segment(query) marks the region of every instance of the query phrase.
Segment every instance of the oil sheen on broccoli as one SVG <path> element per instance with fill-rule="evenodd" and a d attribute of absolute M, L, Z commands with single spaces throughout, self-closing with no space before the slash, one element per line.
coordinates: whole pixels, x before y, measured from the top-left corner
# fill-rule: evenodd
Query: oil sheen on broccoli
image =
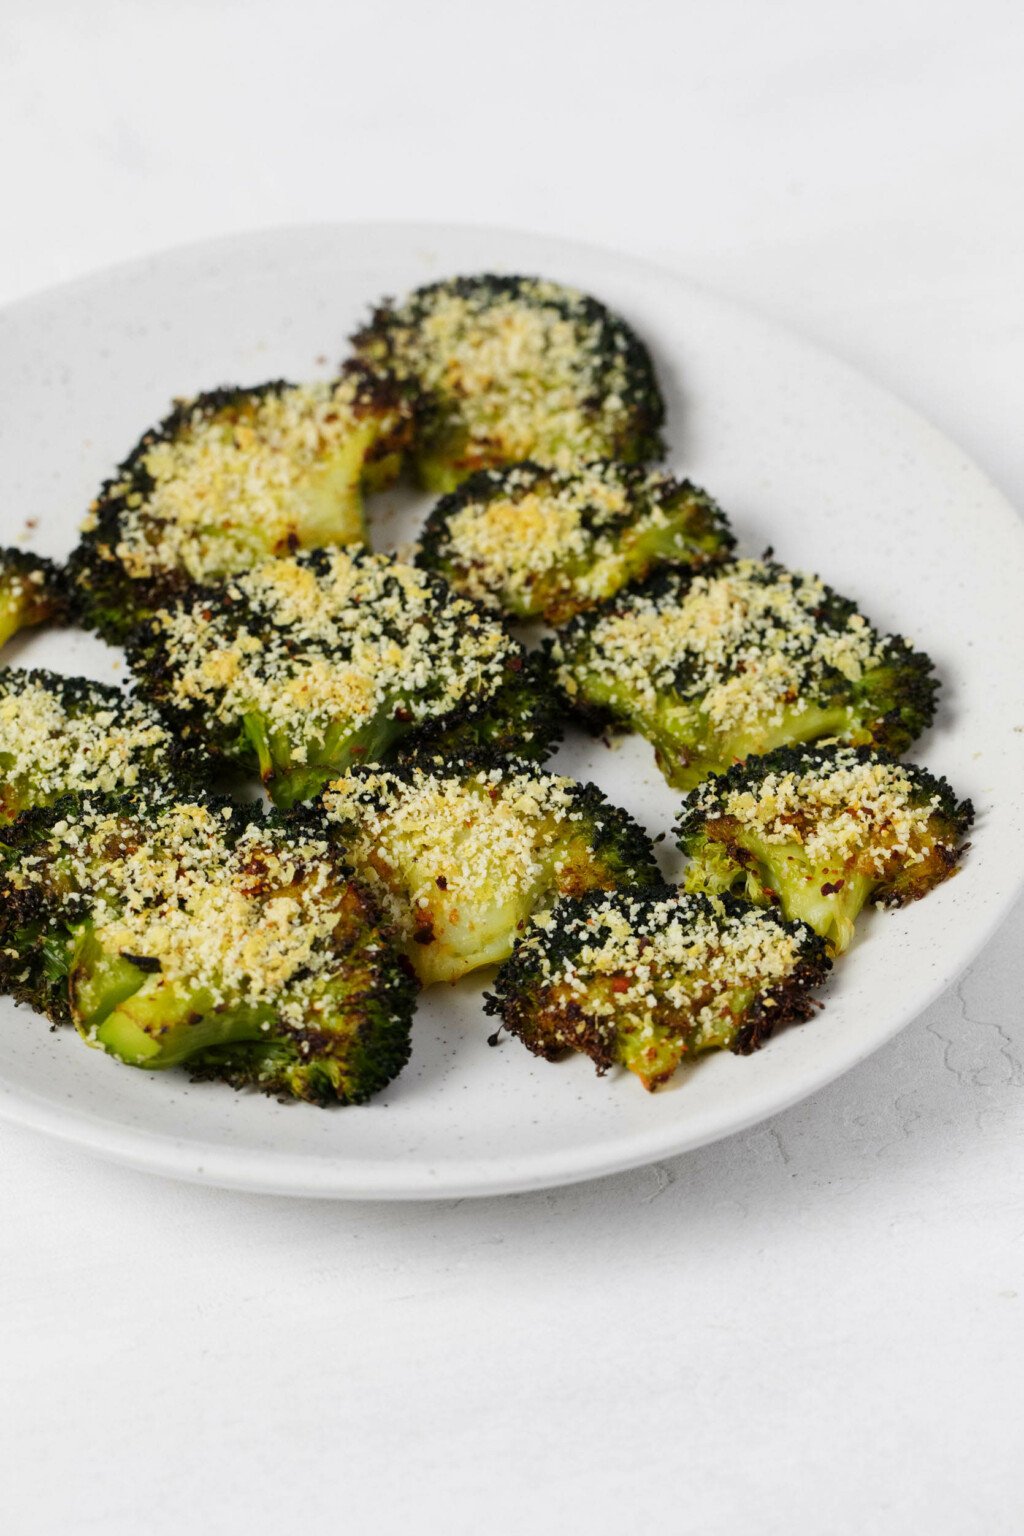
<path fill-rule="evenodd" d="M 815 576 L 793 572 L 772 561 L 741 560 L 708 574 L 659 573 L 648 584 L 572 621 L 552 642 L 558 681 L 577 712 L 593 726 L 633 730 L 652 741 L 659 766 L 670 784 L 685 789 L 747 757 L 786 745 L 827 738 L 902 753 L 933 720 L 936 685 L 930 659 L 901 637 L 880 635 L 849 599 L 839 596 Z"/>
<path fill-rule="evenodd" d="M 85 1041 L 127 1065 L 152 1070 L 186 1065 L 193 1073 L 321 1104 L 361 1102 L 384 1087 L 408 1060 L 415 983 L 370 894 L 350 877 L 325 840 L 262 817 L 258 807 L 127 794 L 98 800 L 83 808 L 61 806 L 35 813 L 0 835 L 6 868 L 0 880 L 0 986 L 60 1022 L 71 1020 Z"/>
<path fill-rule="evenodd" d="M 692 858 L 684 879 L 688 889 L 714 895 L 727 891 L 762 906 L 776 903 L 787 917 L 804 921 L 827 941 L 831 953 L 842 953 L 852 940 L 856 917 L 868 900 L 895 908 L 926 894 L 956 870 L 974 814 L 970 801 L 958 801 L 948 783 L 920 767 L 899 763 L 868 748 L 829 747 L 781 749 L 765 757 L 755 758 L 705 782 L 690 797 L 679 821 L 679 847 Z"/>
<path fill-rule="evenodd" d="M 183 778 L 186 759 L 152 707 L 116 688 L 78 677 L 67 677 L 44 671 L 0 670 L 0 825 L 7 824 L 32 807 L 49 805 L 68 795 L 84 796 L 133 788 L 141 783 Z"/>
<path fill-rule="evenodd" d="M 505 960 L 528 918 L 561 896 L 596 888 L 660 889 L 664 885 L 648 837 L 626 812 L 610 804 L 596 787 L 544 772 L 527 763 L 466 764 L 440 760 L 394 769 L 358 769 L 328 788 L 321 802 L 331 833 L 357 872 L 379 890 L 422 982 L 454 981 L 471 970 Z"/>
<path fill-rule="evenodd" d="M 536 277 L 482 275 L 458 277 L 419 288 L 398 305 L 386 301 L 374 312 L 369 324 L 353 338 L 359 356 L 371 366 L 392 373 L 405 383 L 419 407 L 415 463 L 420 482 L 430 491 L 450 491 L 474 471 L 529 459 L 566 468 L 601 456 L 634 463 L 661 457 L 664 408 L 649 354 L 633 330 L 594 298 Z"/>
<path fill-rule="evenodd" d="M 52 561 L 16 548 L 0 548 L 0 648 L 21 630 L 52 620 L 60 621 L 67 617 L 67 603 L 63 574 Z"/>
<path fill-rule="evenodd" d="M 355 763 L 384 761 L 419 731 L 462 728 L 468 734 L 499 728 L 493 713 L 505 689 L 519 682 L 525 663 L 523 650 L 497 619 L 455 594 L 439 578 L 387 557 L 351 549 L 310 551 L 269 562 L 217 586 L 199 588 L 136 631 L 127 650 L 140 687 L 186 740 L 200 739 L 210 751 L 259 772 L 276 803 L 286 807 L 311 796 Z M 524 697 L 511 689 L 523 725 Z"/>
<path fill-rule="evenodd" d="M 745 1055 L 760 1047 L 778 1026 L 810 1018 L 816 1009 L 811 990 L 824 982 L 830 964 L 822 940 L 803 924 L 790 924 L 775 913 L 733 901 L 673 890 L 662 894 L 594 893 L 563 901 L 535 920 L 498 976 L 485 1006 L 536 1055 L 554 1061 L 577 1051 L 591 1058 L 600 1075 L 617 1064 L 636 1074 L 649 1090 L 667 1081 L 680 1065 L 709 1050 L 723 1048 Z"/>
<path fill-rule="evenodd" d="M 437 504 L 424 526 L 417 563 L 442 574 L 459 591 L 520 618 L 541 617 L 555 626 L 615 595 L 626 584 L 644 579 L 660 565 L 699 568 L 724 559 L 735 544 L 723 513 L 703 491 L 659 471 L 604 460 L 569 470 L 548 469 L 530 461 L 506 469 L 479 471 Z"/>
<path fill-rule="evenodd" d="M 73 592 L 82 620 L 113 642 L 120 642 L 139 620 L 171 601 L 189 585 L 248 569 L 269 556 L 292 554 L 296 549 L 365 542 L 362 489 L 377 488 L 395 477 L 411 433 L 411 415 L 394 385 L 358 364 L 350 364 L 338 380 L 304 385 L 275 382 L 250 388 L 222 388 L 179 403 L 166 420 L 147 432 L 90 509 L 80 544 L 68 563 Z"/>

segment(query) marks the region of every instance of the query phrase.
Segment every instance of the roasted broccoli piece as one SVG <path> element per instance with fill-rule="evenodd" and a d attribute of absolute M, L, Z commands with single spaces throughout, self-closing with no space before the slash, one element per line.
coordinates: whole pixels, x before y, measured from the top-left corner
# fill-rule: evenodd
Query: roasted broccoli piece
<path fill-rule="evenodd" d="M 593 298 L 551 282 L 529 277 L 485 275 L 450 279 L 415 290 L 400 306 L 386 300 L 353 340 L 361 359 L 404 380 L 419 403 L 420 416 L 414 460 L 420 481 L 428 490 L 449 491 L 474 470 L 530 459 L 565 467 L 605 456 L 632 463 L 661 457 L 664 408 L 648 351 L 628 325 Z"/>
<path fill-rule="evenodd" d="M 849 600 L 838 595 L 815 576 L 792 572 L 771 561 L 741 560 L 721 569 L 691 577 L 676 571 L 661 572 L 646 585 L 572 621 L 552 642 L 558 681 L 580 716 L 596 728 L 634 729 L 653 743 L 660 769 L 672 786 L 687 788 L 747 757 L 789 744 L 831 737 L 901 753 L 932 722 L 936 687 L 931 660 L 900 637 L 880 635 Z"/>
<path fill-rule="evenodd" d="M 415 983 L 369 893 L 355 881 L 324 839 L 260 814 L 259 807 L 136 793 L 37 812 L 0 834 L 0 986 L 60 1022 L 71 1020 L 85 1041 L 132 1066 L 155 1069 L 186 1065 L 198 1073 L 321 1104 L 361 1102 L 385 1086 L 408 1060 Z"/>
<path fill-rule="evenodd" d="M 0 671 L 0 825 L 6 825 L 30 808 L 49 805 L 65 796 L 107 793 L 163 780 L 192 783 L 198 768 L 167 732 L 155 710 L 143 701 L 129 697 L 122 690 L 83 678 L 9 668 Z"/>
<path fill-rule="evenodd" d="M 665 1082 L 683 1061 L 710 1049 L 727 1047 L 741 1055 L 758 1049 L 779 1025 L 809 1019 L 817 1008 L 810 990 L 823 982 L 830 966 L 822 941 L 808 927 L 726 898 L 719 901 L 673 890 L 664 894 L 592 893 L 565 901 L 536 919 L 500 973 L 484 1006 L 534 1053 L 552 1061 L 575 1051 L 591 1057 L 600 1075 L 616 1064 L 630 1069 L 650 1090 Z"/>
<path fill-rule="evenodd" d="M 497 620 L 466 599 L 453 595 L 441 579 L 382 555 L 341 549 L 309 551 L 267 563 L 222 583 L 196 589 L 139 628 L 128 642 L 128 655 L 141 691 L 154 702 L 185 741 L 201 740 L 210 751 L 260 772 L 278 806 L 289 806 L 314 794 L 357 761 L 381 762 L 419 730 L 495 721 L 492 713 L 499 691 L 518 677 L 525 654 Z"/>
<path fill-rule="evenodd" d="M 826 940 L 832 954 L 842 953 L 852 940 L 856 916 L 869 899 L 894 908 L 924 895 L 956 870 L 974 814 L 970 801 L 958 802 L 948 783 L 922 768 L 900 763 L 867 748 L 833 747 L 784 748 L 764 757 L 755 757 L 700 785 L 689 799 L 679 821 L 679 846 L 692 860 L 685 873 L 685 888 L 715 896 L 728 891 L 760 905 L 778 904 L 787 918 L 807 923 Z"/>
<path fill-rule="evenodd" d="M 440 760 L 392 769 L 357 769 L 326 790 L 320 807 L 305 814 L 325 817 L 331 834 L 360 875 L 379 890 L 421 982 L 453 981 L 474 969 L 504 960 L 530 914 L 549 906 L 559 895 L 623 886 L 644 890 L 664 888 L 648 837 L 626 812 L 608 803 L 598 788 L 542 772 L 527 762 L 477 765 Z"/>
<path fill-rule="evenodd" d="M 21 630 L 51 620 L 62 621 L 67 615 L 66 591 L 63 574 L 52 561 L 20 549 L 10 547 L 0 549 L 0 648 Z"/>
<path fill-rule="evenodd" d="M 394 478 L 411 434 L 411 414 L 395 384 L 353 362 L 336 381 L 299 385 L 278 381 L 251 388 L 221 388 L 181 402 L 161 424 L 146 433 L 92 506 L 80 543 L 68 562 L 72 588 L 82 620 L 110 640 L 120 643 L 139 620 L 170 603 L 191 585 L 249 569 L 267 558 L 304 548 L 365 542 L 361 489 L 376 488 Z"/>
<path fill-rule="evenodd" d="M 625 584 L 642 579 L 660 565 L 698 568 L 724 559 L 735 543 L 723 513 L 702 490 L 661 472 L 604 460 L 571 470 L 550 469 L 528 461 L 508 469 L 479 471 L 438 503 L 428 518 L 416 562 L 443 575 L 458 591 L 522 618 L 541 617 L 555 626 L 615 595 Z"/>
<path fill-rule="evenodd" d="M 485 706 L 417 732 L 394 753 L 397 761 L 418 760 L 440 756 L 450 761 L 474 757 L 527 759 L 544 763 L 564 735 L 564 702 L 554 683 L 550 659 L 539 650 L 508 661 L 508 676 Z"/>

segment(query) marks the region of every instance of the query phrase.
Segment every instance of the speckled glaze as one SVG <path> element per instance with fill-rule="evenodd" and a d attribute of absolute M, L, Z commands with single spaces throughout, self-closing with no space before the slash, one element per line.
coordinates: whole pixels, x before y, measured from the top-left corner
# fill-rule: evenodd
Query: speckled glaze
<path fill-rule="evenodd" d="M 925 902 L 894 915 L 867 914 L 813 1024 L 785 1032 L 754 1058 L 711 1057 L 651 1097 L 623 1074 L 598 1080 L 583 1059 L 550 1067 L 510 1040 L 490 1049 L 476 981 L 431 990 L 420 1002 L 411 1066 L 370 1106 L 324 1113 L 166 1075 L 128 1071 L 3 999 L 0 1038 L 0 1113 L 119 1160 L 181 1178 L 294 1195 L 411 1198 L 499 1193 L 584 1179 L 682 1152 L 759 1121 L 832 1080 L 892 1036 L 952 982 L 988 937 L 1020 887 L 1024 845 L 1024 529 L 1003 499 L 957 449 L 906 408 L 837 362 L 659 269 L 591 248 L 499 231 L 387 225 L 284 230 L 190 248 L 109 272 L 24 302 L 0 315 L 0 539 L 64 556 L 98 483 L 175 396 L 230 382 L 324 376 L 374 299 L 449 273 L 491 269 L 541 274 L 586 288 L 623 313 L 652 347 L 668 403 L 668 467 L 706 486 L 731 515 L 742 554 L 760 554 L 769 543 L 785 563 L 817 570 L 882 627 L 902 632 L 933 655 L 945 681 L 938 723 L 913 754 L 974 799 L 980 815 L 964 870 Z M 596 781 L 657 833 L 670 829 L 680 798 L 663 784 L 646 743 L 631 739 L 615 751 L 573 735 L 555 760 L 562 769 Z M 56 632 L 17 640 L 6 659 L 109 679 L 124 675 L 117 654 L 82 633 Z M 370 503 L 377 548 L 407 540 L 429 503 L 398 491 Z"/>

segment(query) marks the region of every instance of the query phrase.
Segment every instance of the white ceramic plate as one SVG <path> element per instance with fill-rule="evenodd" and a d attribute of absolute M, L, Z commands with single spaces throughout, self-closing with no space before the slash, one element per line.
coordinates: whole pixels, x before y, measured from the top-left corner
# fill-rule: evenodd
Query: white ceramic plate
<path fill-rule="evenodd" d="M 498 1193 L 585 1179 L 690 1149 L 768 1117 L 836 1077 L 892 1036 L 951 983 L 989 936 L 1019 887 L 1024 860 L 1024 530 L 1010 507 L 960 452 L 911 412 L 839 363 L 660 269 L 591 248 L 509 232 L 396 225 L 288 229 L 174 251 L 31 298 L 0 315 L 0 543 L 23 537 L 44 553 L 65 555 L 96 486 L 173 397 L 224 383 L 325 374 L 371 301 L 446 274 L 490 269 L 541 274 L 588 289 L 628 317 L 653 349 L 668 403 L 669 465 L 708 487 L 731 514 L 742 552 L 758 554 L 770 543 L 784 562 L 816 569 L 882 626 L 903 632 L 934 655 L 945 680 L 940 721 L 915 754 L 975 799 L 979 814 L 973 849 L 961 874 L 922 903 L 894 915 L 869 914 L 827 994 L 827 1009 L 814 1024 L 786 1031 L 753 1058 L 709 1057 L 652 1097 L 626 1074 L 599 1079 L 582 1058 L 552 1067 L 509 1040 L 491 1050 L 475 982 L 433 990 L 420 1001 L 411 1065 L 383 1096 L 365 1107 L 325 1112 L 125 1068 L 2 999 L 0 1110 L 10 1118 L 146 1170 L 228 1186 L 298 1195 L 410 1198 Z M 656 832 L 670 829 L 680 798 L 663 785 L 646 744 L 634 739 L 615 751 L 574 736 L 555 760 L 570 772 L 594 779 Z M 8 660 L 108 678 L 118 674 L 118 656 L 84 634 L 55 632 L 17 642 Z M 408 536 L 428 503 L 393 493 L 371 508 L 379 548 Z"/>

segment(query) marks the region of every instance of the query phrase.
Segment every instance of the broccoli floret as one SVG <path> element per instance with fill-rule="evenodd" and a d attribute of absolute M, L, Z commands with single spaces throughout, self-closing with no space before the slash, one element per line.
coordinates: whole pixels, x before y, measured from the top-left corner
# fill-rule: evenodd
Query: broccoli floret
<path fill-rule="evenodd" d="M 429 491 L 450 491 L 475 470 L 531 459 L 564 467 L 603 456 L 633 463 L 661 457 L 664 408 L 649 353 L 630 327 L 593 298 L 551 282 L 529 277 L 483 275 L 450 279 L 417 289 L 398 307 L 386 300 L 353 340 L 359 355 L 373 367 L 386 369 L 408 385 L 420 405 L 420 420 L 414 460 L 420 481 Z"/>
<path fill-rule="evenodd" d="M 542 617 L 555 626 L 615 595 L 625 584 L 641 580 L 662 565 L 698 568 L 724 559 L 735 543 L 723 513 L 702 490 L 661 472 L 602 460 L 573 470 L 550 469 L 528 461 L 508 469 L 479 471 L 439 502 L 430 515 L 420 541 L 417 563 L 442 574 L 459 591 L 520 618 Z"/>
<path fill-rule="evenodd" d="M 0 648 L 21 630 L 50 620 L 61 621 L 67 617 L 67 598 L 63 573 L 52 561 L 20 549 L 8 547 L 0 550 Z"/>
<path fill-rule="evenodd" d="M 827 941 L 831 954 L 842 953 L 852 940 L 856 916 L 869 899 L 894 908 L 923 896 L 954 872 L 964 851 L 963 841 L 974 818 L 970 801 L 958 801 L 948 783 L 919 767 L 900 763 L 866 748 L 832 747 L 784 748 L 764 757 L 752 758 L 697 787 L 679 820 L 679 846 L 692 860 L 685 874 L 686 888 L 715 895 L 728 891 L 761 905 L 777 903 L 788 918 L 806 922 Z"/>
<path fill-rule="evenodd" d="M 808 927 L 726 898 L 720 901 L 674 890 L 665 894 L 593 893 L 562 902 L 534 922 L 499 975 L 484 1006 L 534 1053 L 552 1061 L 576 1051 L 592 1058 L 600 1075 L 616 1064 L 635 1072 L 649 1090 L 665 1082 L 682 1062 L 715 1047 L 746 1055 L 761 1046 L 779 1025 L 809 1019 L 817 1007 L 810 990 L 823 982 L 830 966 L 823 943 Z"/>
<path fill-rule="evenodd" d="M 473 725 L 491 710 L 502 687 L 514 682 L 523 666 L 524 652 L 496 619 L 452 592 L 441 579 L 385 556 L 350 549 L 310 551 L 270 562 L 217 585 L 198 588 L 141 627 L 127 643 L 140 690 L 156 704 L 184 740 L 201 740 L 210 751 L 259 772 L 277 804 L 286 807 L 310 797 L 354 763 L 383 761 L 422 730 Z"/>
<path fill-rule="evenodd" d="M 418 760 L 438 756 L 448 760 L 479 757 L 528 759 L 539 763 L 546 760 L 563 737 L 565 709 L 561 695 L 554 685 L 550 659 L 539 650 L 508 661 L 508 676 L 485 705 L 461 712 L 454 720 L 423 728 L 396 752 L 396 760 Z"/>
<path fill-rule="evenodd" d="M 932 722 L 936 689 L 931 660 L 900 637 L 880 635 L 848 599 L 838 596 L 817 577 L 793 572 L 771 561 L 742 560 L 708 574 L 659 573 L 648 584 L 572 621 L 552 642 L 558 680 L 576 711 L 592 726 L 635 730 L 652 741 L 660 768 L 670 784 L 685 789 L 747 757 L 785 745 L 830 737 L 900 753 Z"/>
<path fill-rule="evenodd" d="M 324 839 L 262 816 L 256 806 L 132 794 L 38 812 L 0 835 L 6 868 L 0 879 L 0 986 L 60 1022 L 71 1020 L 85 1041 L 131 1066 L 155 1070 L 183 1065 L 200 1074 L 321 1104 L 361 1102 L 386 1085 L 408 1060 L 415 983 L 369 893 L 354 880 Z"/>
<path fill-rule="evenodd" d="M 304 548 L 366 542 L 361 490 L 377 488 L 395 476 L 411 433 L 411 413 L 395 384 L 353 362 L 336 381 L 298 386 L 278 381 L 250 388 L 222 388 L 179 403 L 165 421 L 146 433 L 91 508 L 81 542 L 68 563 L 72 588 L 82 620 L 113 642 L 121 642 L 137 622 L 173 601 L 191 585 L 245 570 L 268 558 Z"/>
<path fill-rule="evenodd" d="M 454 981 L 471 970 L 505 960 L 529 916 L 562 895 L 623 886 L 644 890 L 664 888 L 648 837 L 626 812 L 608 803 L 597 787 L 548 774 L 527 763 L 471 764 L 438 759 L 432 764 L 407 765 L 396 769 L 358 769 L 328 788 L 313 816 L 325 817 L 331 833 L 359 874 L 379 889 L 421 982 Z"/>
<path fill-rule="evenodd" d="M 40 670 L 26 671 L 10 668 L 0 671 L 0 825 L 7 824 L 31 807 L 50 805 L 65 796 L 115 792 L 142 784 L 172 779 L 182 785 L 195 779 L 198 767 L 168 733 L 153 707 L 117 688 L 79 677 L 67 677 Z"/>

